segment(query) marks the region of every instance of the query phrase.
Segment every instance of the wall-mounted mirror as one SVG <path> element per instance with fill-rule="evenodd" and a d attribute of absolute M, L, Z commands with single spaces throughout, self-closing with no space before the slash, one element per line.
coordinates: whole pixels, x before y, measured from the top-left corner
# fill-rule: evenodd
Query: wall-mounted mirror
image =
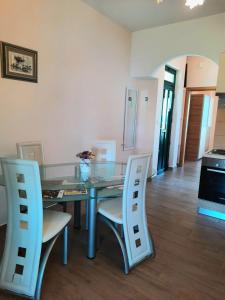
<path fill-rule="evenodd" d="M 124 121 L 123 142 L 123 150 L 126 150 L 135 149 L 136 145 L 136 129 L 137 111 L 137 107 L 138 89 L 128 88 L 126 90 L 125 104 Z"/>

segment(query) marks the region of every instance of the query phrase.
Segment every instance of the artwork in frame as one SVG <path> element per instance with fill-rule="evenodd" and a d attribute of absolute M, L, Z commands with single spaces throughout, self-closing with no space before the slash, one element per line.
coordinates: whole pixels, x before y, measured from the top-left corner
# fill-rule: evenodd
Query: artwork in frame
<path fill-rule="evenodd" d="M 32 50 L 11 44 L 3 42 L 1 42 L 1 56 L 2 78 L 8 78 L 17 80 L 21 80 L 33 82 L 38 82 L 37 63 L 38 59 L 38 55 L 37 51 Z"/>

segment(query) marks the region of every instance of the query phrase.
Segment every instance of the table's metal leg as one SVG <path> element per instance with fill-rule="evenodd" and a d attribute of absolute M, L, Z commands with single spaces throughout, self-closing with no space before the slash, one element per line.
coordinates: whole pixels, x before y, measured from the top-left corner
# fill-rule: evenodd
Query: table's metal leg
<path fill-rule="evenodd" d="M 81 201 L 74 201 L 74 228 L 79 230 L 80 228 L 81 230 Z"/>
<path fill-rule="evenodd" d="M 67 265 L 68 261 L 68 226 L 66 226 L 63 231 L 63 264 L 66 265 Z"/>
<path fill-rule="evenodd" d="M 85 229 L 88 230 L 89 216 L 89 200 L 86 200 L 85 203 Z"/>
<path fill-rule="evenodd" d="M 88 215 L 89 219 L 88 226 L 88 253 L 87 257 L 90 259 L 96 258 L 95 257 L 96 251 L 95 247 L 96 231 L 96 223 L 97 205 L 97 197 L 96 188 L 91 188 L 90 191 L 90 199 L 88 202 Z"/>
<path fill-rule="evenodd" d="M 65 202 L 62 203 L 63 207 L 63 212 L 67 212 L 67 203 Z"/>

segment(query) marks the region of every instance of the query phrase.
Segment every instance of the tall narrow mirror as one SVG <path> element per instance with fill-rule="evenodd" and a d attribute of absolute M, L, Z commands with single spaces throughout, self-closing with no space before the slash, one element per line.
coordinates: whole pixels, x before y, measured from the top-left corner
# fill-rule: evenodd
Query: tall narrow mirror
<path fill-rule="evenodd" d="M 137 105 L 138 91 L 137 89 L 127 88 L 126 91 L 125 104 L 124 121 L 123 142 L 123 150 L 126 150 L 135 149 L 136 145 L 136 130 L 137 110 Z"/>

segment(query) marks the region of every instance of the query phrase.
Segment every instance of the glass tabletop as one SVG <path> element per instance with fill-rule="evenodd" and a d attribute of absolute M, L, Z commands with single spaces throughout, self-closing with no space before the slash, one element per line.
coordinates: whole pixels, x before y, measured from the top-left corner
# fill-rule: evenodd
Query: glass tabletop
<path fill-rule="evenodd" d="M 76 188 L 76 184 L 83 184 L 86 189 L 95 188 L 101 188 L 123 184 L 126 168 L 126 164 L 118 162 L 98 162 L 94 161 L 89 163 L 81 162 L 68 163 L 52 164 L 40 166 L 40 173 L 42 184 L 42 188 L 51 188 L 63 189 L 63 190 Z"/>
<path fill-rule="evenodd" d="M 126 163 L 116 162 L 99 162 L 93 161 L 87 164 L 80 162 L 64 163 L 52 164 L 44 165 L 40 166 L 40 174 L 42 185 L 42 189 L 63 189 L 63 190 L 76 188 L 77 184 L 83 184 L 86 189 L 95 188 L 101 188 L 123 184 L 125 175 L 126 167 Z M 0 170 L 0 185 L 5 185 L 4 178 L 2 174 L 2 170 Z"/>

